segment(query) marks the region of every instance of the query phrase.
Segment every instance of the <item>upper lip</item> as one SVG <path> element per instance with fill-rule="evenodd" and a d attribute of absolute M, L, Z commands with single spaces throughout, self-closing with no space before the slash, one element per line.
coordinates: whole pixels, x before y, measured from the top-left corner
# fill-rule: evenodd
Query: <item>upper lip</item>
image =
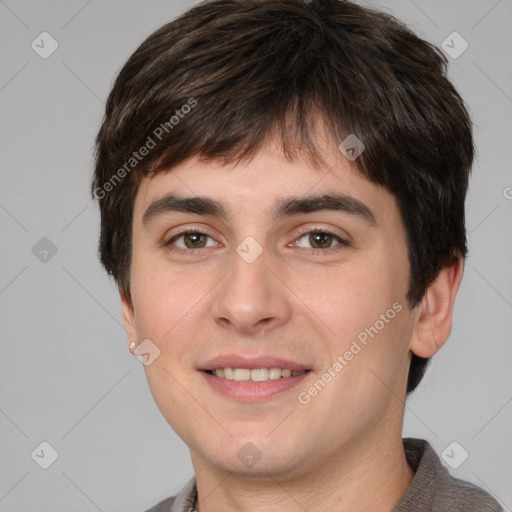
<path fill-rule="evenodd" d="M 199 370 L 211 370 L 228 367 L 233 368 L 253 369 L 264 368 L 274 368 L 289 369 L 293 371 L 301 371 L 311 369 L 311 367 L 297 362 L 281 358 L 270 356 L 260 356 L 252 358 L 245 357 L 234 355 L 225 355 L 216 357 L 205 362 L 198 367 Z"/>

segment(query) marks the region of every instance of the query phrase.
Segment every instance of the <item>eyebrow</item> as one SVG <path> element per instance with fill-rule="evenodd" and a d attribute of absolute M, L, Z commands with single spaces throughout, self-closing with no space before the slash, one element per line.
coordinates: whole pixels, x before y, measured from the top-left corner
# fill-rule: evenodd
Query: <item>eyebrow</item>
<path fill-rule="evenodd" d="M 292 196 L 283 198 L 276 202 L 271 211 L 271 216 L 274 221 L 294 215 L 310 213 L 325 210 L 340 211 L 359 218 L 372 226 L 377 226 L 376 217 L 368 206 L 354 197 L 337 193 L 306 196 Z M 170 193 L 160 198 L 151 203 L 143 215 L 142 222 L 143 226 L 147 226 L 154 218 L 177 212 L 204 215 L 212 215 L 227 220 L 234 216 L 226 203 L 203 196 L 185 197 Z"/>

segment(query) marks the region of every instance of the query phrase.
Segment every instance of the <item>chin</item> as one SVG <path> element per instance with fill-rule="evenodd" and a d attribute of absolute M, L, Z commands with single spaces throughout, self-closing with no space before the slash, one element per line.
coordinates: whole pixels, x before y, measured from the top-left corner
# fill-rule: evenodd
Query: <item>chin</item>
<path fill-rule="evenodd" d="M 273 439 L 265 433 L 259 437 L 254 436 L 250 439 L 246 436 L 235 441 L 235 437 L 229 439 L 226 445 L 204 447 L 197 453 L 211 465 L 222 471 L 235 473 L 237 475 L 250 477 L 252 480 L 256 479 L 269 480 L 269 473 L 278 478 L 290 478 L 303 472 L 305 468 L 310 466 L 302 459 L 306 456 L 302 442 L 288 438 L 288 445 L 283 444 L 282 439 Z M 297 446 L 302 446 L 301 452 L 297 452 Z"/>

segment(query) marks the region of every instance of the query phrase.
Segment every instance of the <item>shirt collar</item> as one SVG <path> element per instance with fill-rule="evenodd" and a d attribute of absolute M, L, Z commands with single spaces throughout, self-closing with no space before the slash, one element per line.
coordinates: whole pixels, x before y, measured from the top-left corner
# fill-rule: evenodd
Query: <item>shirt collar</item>
<path fill-rule="evenodd" d="M 197 492 L 195 476 L 189 480 L 189 481 L 175 497 L 174 502 L 168 512 L 192 512 L 195 510 L 194 508 L 197 497 Z"/>

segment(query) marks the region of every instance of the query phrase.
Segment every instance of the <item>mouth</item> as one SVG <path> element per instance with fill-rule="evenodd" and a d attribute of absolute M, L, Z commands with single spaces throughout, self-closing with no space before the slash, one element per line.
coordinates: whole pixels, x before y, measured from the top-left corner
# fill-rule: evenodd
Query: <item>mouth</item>
<path fill-rule="evenodd" d="M 311 375 L 315 373 L 312 368 L 300 363 L 288 360 L 271 357 L 260 357 L 251 359 L 234 356 L 221 356 L 205 363 L 197 369 L 213 392 L 242 402 L 260 402 L 295 388 Z"/>
<path fill-rule="evenodd" d="M 276 367 L 266 368 L 256 368 L 252 369 L 246 368 L 239 368 L 226 367 L 222 368 L 217 368 L 213 370 L 202 370 L 211 375 L 223 379 L 239 382 L 263 382 L 271 380 L 275 380 L 289 378 L 303 375 L 312 370 L 306 369 L 307 370 L 296 371 L 289 368 L 280 368 Z"/>

